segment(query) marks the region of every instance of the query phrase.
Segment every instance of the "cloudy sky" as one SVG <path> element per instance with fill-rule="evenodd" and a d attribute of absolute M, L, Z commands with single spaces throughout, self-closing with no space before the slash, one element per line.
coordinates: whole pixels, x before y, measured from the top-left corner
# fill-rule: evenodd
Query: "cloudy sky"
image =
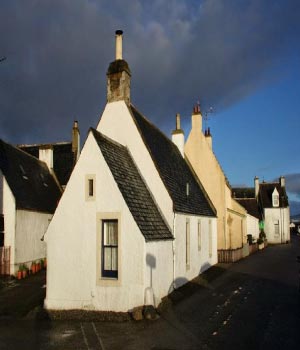
<path fill-rule="evenodd" d="M 199 100 L 203 113 L 213 107 L 207 123 L 213 133 L 213 148 L 229 180 L 232 185 L 253 185 L 253 177 L 258 175 L 261 180 L 271 181 L 285 174 L 293 213 L 300 213 L 300 0 L 294 0 L 127 0 L 0 0 L 0 57 L 7 57 L 0 64 L 0 138 L 11 143 L 42 143 L 69 140 L 73 121 L 78 119 L 83 141 L 90 126 L 95 127 L 104 108 L 106 99 L 106 71 L 110 62 L 114 59 L 114 33 L 117 28 L 124 31 L 123 56 L 129 64 L 132 72 L 132 101 L 138 109 L 157 125 L 169 136 L 174 126 L 176 113 L 180 113 L 185 131 L 187 136 L 190 128 L 190 117 L 193 105 Z"/>

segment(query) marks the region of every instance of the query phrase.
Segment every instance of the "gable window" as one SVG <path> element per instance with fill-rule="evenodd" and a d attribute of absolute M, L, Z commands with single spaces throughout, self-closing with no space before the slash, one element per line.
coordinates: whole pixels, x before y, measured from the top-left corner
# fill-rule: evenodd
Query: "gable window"
<path fill-rule="evenodd" d="M 272 203 L 273 207 L 279 207 L 279 194 L 276 188 L 275 188 L 272 195 Z"/>
<path fill-rule="evenodd" d="M 201 220 L 198 220 L 198 225 L 197 229 L 198 233 L 198 251 L 202 250 L 201 249 Z"/>
<path fill-rule="evenodd" d="M 118 279 L 118 220 L 102 220 L 102 252 L 101 256 L 102 264 L 102 277 L 114 278 Z"/>
<path fill-rule="evenodd" d="M 88 179 L 88 191 L 89 197 L 92 197 L 94 194 L 94 180 L 92 179 Z"/>
<path fill-rule="evenodd" d="M 186 221 L 186 269 L 188 270 L 190 267 L 190 221 L 188 218 Z"/>
<path fill-rule="evenodd" d="M 95 175 L 86 175 L 85 182 L 85 196 L 87 201 L 94 200 L 95 198 Z"/>

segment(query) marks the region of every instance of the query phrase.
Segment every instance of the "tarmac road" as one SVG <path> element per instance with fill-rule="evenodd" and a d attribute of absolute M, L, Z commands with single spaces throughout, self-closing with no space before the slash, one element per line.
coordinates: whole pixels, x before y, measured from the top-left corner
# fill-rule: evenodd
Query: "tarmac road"
<path fill-rule="evenodd" d="M 173 350 L 220 349 L 300 349 L 300 312 L 299 308 L 300 294 L 298 290 L 300 266 L 296 263 L 296 256 L 300 254 L 300 237 L 294 236 L 291 243 L 279 246 L 271 246 L 235 264 L 220 264 L 176 292 L 162 310 L 159 320 L 154 321 L 100 322 L 40 320 L 33 311 L 26 316 L 18 317 L 15 312 L 11 318 L 8 309 L 5 316 L 1 312 L 3 308 L 0 290 L 0 349 L 5 350 L 27 349 L 58 350 L 80 349 L 85 350 L 128 350 Z"/>

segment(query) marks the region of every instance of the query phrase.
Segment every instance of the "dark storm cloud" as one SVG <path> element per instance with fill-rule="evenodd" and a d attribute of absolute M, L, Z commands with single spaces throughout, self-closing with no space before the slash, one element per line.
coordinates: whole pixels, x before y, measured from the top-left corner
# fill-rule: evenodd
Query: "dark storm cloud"
<path fill-rule="evenodd" d="M 286 183 L 286 188 L 289 193 L 292 194 L 298 198 L 300 202 L 300 173 L 296 173 L 298 174 L 291 174 L 285 175 Z"/>
<path fill-rule="evenodd" d="M 0 15 L 0 56 L 7 56 L 7 60 L 0 63 L 0 136 L 11 142 L 44 142 L 68 138 L 73 119 L 78 119 L 84 139 L 88 127 L 96 125 L 105 101 L 105 74 L 109 63 L 114 57 L 114 29 L 124 29 L 124 58 L 129 62 L 132 72 L 132 100 L 141 110 L 167 131 L 173 126 L 173 114 L 179 111 L 190 113 L 193 104 L 199 99 L 204 106 L 212 105 L 220 109 L 232 104 L 272 79 L 270 73 L 273 66 L 279 65 L 292 50 L 299 52 L 299 23 L 300 3 L 296 0 L 277 1 L 271 0 L 232 1 L 218 0 L 196 1 L 164 0 L 145 1 L 47 0 L 43 1 L 31 0 L 2 0 Z"/>

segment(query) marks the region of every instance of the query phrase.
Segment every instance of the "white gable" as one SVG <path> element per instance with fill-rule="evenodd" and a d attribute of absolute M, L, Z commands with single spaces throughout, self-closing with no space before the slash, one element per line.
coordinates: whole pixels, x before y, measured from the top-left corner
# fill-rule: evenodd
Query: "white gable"
<path fill-rule="evenodd" d="M 124 101 L 120 101 L 107 104 L 96 130 L 125 146 L 127 146 L 144 179 L 160 209 L 167 221 L 167 222 L 171 228 L 173 225 L 173 203 L 161 179 L 159 174 L 147 149 L 138 130 L 127 106 Z"/>

